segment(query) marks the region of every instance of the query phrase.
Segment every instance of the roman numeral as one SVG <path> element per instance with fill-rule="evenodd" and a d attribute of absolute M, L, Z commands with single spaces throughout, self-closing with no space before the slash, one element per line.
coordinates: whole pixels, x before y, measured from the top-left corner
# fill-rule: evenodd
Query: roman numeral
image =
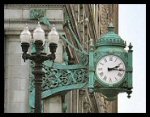
<path fill-rule="evenodd" d="M 99 64 L 103 65 L 105 64 L 101 63 Z"/>
<path fill-rule="evenodd" d="M 109 58 L 109 61 L 113 61 L 113 57 L 111 55 Z"/>
<path fill-rule="evenodd" d="M 105 57 L 104 61 L 107 62 L 107 59 Z"/>
<path fill-rule="evenodd" d="M 99 73 L 101 75 L 99 76 L 103 76 L 103 72 Z"/>
<path fill-rule="evenodd" d="M 107 77 L 105 75 L 103 79 L 106 81 Z"/>
<path fill-rule="evenodd" d="M 112 80 L 113 79 L 109 78 L 109 82 L 112 82 Z"/>
<path fill-rule="evenodd" d="M 114 62 L 118 61 L 117 60 L 117 58 L 116 58 Z"/>
<path fill-rule="evenodd" d="M 98 68 L 99 71 L 103 70 L 101 69 L 103 68 Z"/>
<path fill-rule="evenodd" d="M 121 74 L 120 71 L 117 75 L 120 77 L 124 74 Z"/>
<path fill-rule="evenodd" d="M 119 66 L 123 63 L 119 63 L 118 66 Z"/>

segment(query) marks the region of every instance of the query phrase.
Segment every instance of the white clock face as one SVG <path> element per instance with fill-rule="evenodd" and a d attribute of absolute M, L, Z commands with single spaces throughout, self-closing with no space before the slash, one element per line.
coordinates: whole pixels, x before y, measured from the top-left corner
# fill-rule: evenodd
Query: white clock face
<path fill-rule="evenodd" d="M 101 58 L 97 64 L 96 69 L 96 73 L 99 79 L 104 83 L 110 85 L 116 84 L 122 80 L 124 78 L 125 72 L 126 68 L 125 70 L 125 65 L 123 61 L 118 57 L 113 55 L 106 55 L 108 56 L 103 56 L 105 57 Z"/>

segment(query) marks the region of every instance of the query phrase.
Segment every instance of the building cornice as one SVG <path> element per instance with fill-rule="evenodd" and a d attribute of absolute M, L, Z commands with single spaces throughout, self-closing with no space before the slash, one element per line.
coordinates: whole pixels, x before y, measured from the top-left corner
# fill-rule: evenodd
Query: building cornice
<path fill-rule="evenodd" d="M 6 19 L 5 18 L 4 23 L 11 23 L 9 22 L 14 23 L 28 23 L 26 22 L 31 23 L 37 23 L 37 20 L 23 19 Z M 49 21 L 52 23 L 62 24 L 64 21 L 60 20 L 56 20 L 52 19 Z"/>
<path fill-rule="evenodd" d="M 62 9 L 65 4 L 5 4 L 4 7 L 4 9 L 25 9 L 34 8 L 38 8 L 51 9 Z"/>

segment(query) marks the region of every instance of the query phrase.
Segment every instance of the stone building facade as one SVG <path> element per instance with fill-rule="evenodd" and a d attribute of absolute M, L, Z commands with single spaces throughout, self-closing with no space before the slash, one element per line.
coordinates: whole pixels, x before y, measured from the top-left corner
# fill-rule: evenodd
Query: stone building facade
<path fill-rule="evenodd" d="M 30 76 L 31 66 L 30 68 L 31 61 L 24 62 L 22 58 L 22 53 L 19 36 L 25 25 L 27 23 L 31 32 L 32 33 L 35 28 L 37 24 L 37 20 L 32 18 L 31 14 L 31 10 L 36 9 L 44 9 L 44 16 L 49 19 L 50 23 L 55 25 L 57 30 L 60 34 L 65 36 L 71 40 L 74 45 L 78 48 L 72 38 L 70 33 L 66 31 L 65 23 L 67 18 L 66 15 L 71 19 L 71 23 L 73 30 L 80 41 L 81 45 L 83 46 L 86 51 L 88 51 L 89 39 L 93 38 L 95 42 L 99 39 L 101 35 L 107 32 L 107 27 L 109 22 L 113 22 L 116 28 L 117 33 L 118 21 L 118 4 L 57 4 L 5 4 L 4 7 L 4 61 L 5 59 L 4 68 L 4 75 L 5 75 L 4 79 L 5 83 L 4 92 L 5 96 L 4 103 L 4 113 L 27 113 L 31 112 L 30 104 L 29 100 L 30 96 Z M 50 97 L 44 99 L 43 104 L 44 109 L 43 110 L 44 113 L 61 113 L 65 112 L 70 113 L 86 113 L 90 112 L 103 113 L 117 113 L 117 100 L 112 102 L 106 101 L 103 95 L 99 93 L 95 93 L 91 96 L 87 90 L 80 90 L 75 90 L 69 91 L 64 95 L 60 94 Z M 61 38 L 59 44 L 56 54 L 56 58 L 55 62 L 60 63 L 64 63 L 64 57 L 65 49 L 67 46 L 69 56 L 69 60 L 74 60 L 74 63 L 79 63 L 77 54 L 74 49 L 69 47 Z M 48 33 L 50 30 L 46 22 L 41 25 L 46 34 L 46 39 Z"/>

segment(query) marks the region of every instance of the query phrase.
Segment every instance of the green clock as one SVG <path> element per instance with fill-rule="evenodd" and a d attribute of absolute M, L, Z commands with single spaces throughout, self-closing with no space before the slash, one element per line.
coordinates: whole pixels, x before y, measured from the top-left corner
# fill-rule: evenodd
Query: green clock
<path fill-rule="evenodd" d="M 113 86 L 120 83 L 124 78 L 126 69 L 125 65 L 123 61 L 119 56 L 111 55 L 105 55 L 107 56 L 103 56 L 97 63 L 96 68 L 96 74 L 99 80 L 104 84 L 109 86 Z"/>

